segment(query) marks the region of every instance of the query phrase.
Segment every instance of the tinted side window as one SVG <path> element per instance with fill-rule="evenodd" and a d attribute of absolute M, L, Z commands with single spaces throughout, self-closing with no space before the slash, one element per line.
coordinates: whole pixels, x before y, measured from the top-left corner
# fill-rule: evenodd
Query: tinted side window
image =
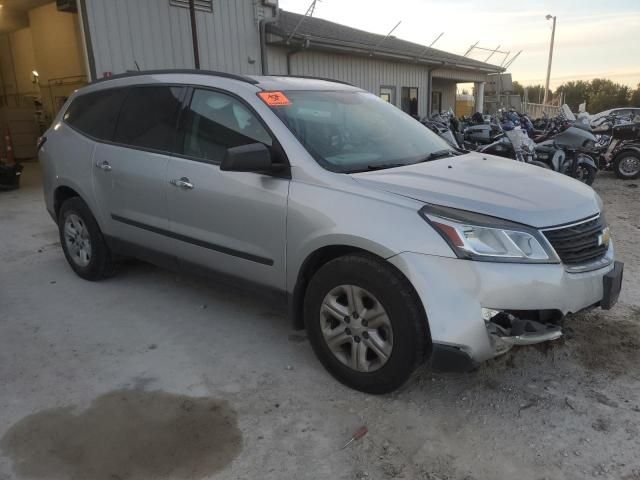
<path fill-rule="evenodd" d="M 119 118 L 114 142 L 127 145 L 152 149 L 169 152 L 173 151 L 177 119 L 181 105 L 184 89 L 180 87 L 156 86 L 131 88 L 125 100 Z"/>
<path fill-rule="evenodd" d="M 101 140 L 112 140 L 114 133 L 119 112 L 126 94 L 126 90 L 121 88 L 101 91 L 82 95 L 73 100 L 63 117 L 64 121 L 78 130 L 88 135 Z"/>
<path fill-rule="evenodd" d="M 248 109 L 243 103 L 231 96 L 218 92 L 195 89 L 184 124 L 183 154 L 216 163 L 221 162 L 228 148 L 255 143 L 262 143 L 269 147 L 272 147 L 272 139 L 253 112 Z"/>

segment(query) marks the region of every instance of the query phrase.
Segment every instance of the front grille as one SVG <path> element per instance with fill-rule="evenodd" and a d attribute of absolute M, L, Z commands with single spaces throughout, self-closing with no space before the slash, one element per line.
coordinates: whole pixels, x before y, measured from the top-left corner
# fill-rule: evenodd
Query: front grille
<path fill-rule="evenodd" d="M 598 260 L 604 256 L 608 249 L 608 241 L 604 241 L 603 231 L 606 227 L 605 223 L 601 216 L 578 224 L 555 229 L 543 230 L 543 233 L 550 243 L 564 264 L 572 265 L 588 263 Z"/>

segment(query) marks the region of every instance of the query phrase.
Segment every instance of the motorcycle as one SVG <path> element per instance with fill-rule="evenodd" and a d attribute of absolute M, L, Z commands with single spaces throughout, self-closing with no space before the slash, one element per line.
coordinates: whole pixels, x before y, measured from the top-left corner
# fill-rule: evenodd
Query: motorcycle
<path fill-rule="evenodd" d="M 536 157 L 535 146 L 534 142 L 528 135 L 526 131 L 509 119 L 503 123 L 498 125 L 502 133 L 492 143 L 482 146 L 477 150 L 480 152 L 512 159 L 522 162 L 527 163 L 545 168 L 550 168 L 545 164 L 538 161 Z"/>
<path fill-rule="evenodd" d="M 535 148 L 537 159 L 546 164 L 549 168 L 577 179 L 588 185 L 592 185 L 598 172 L 598 167 L 591 155 L 596 146 L 596 138 L 592 132 L 588 122 L 578 122 L 576 118 L 565 104 L 562 115 L 554 121 L 550 121 L 548 125 L 548 131 L 542 136 L 535 139 Z"/>
<path fill-rule="evenodd" d="M 601 119 L 597 122 L 591 124 L 593 133 L 596 134 L 597 142 L 595 150 L 601 169 L 612 170 L 619 179 L 635 179 L 640 177 L 640 118 L 636 117 L 631 121 L 612 115 Z"/>

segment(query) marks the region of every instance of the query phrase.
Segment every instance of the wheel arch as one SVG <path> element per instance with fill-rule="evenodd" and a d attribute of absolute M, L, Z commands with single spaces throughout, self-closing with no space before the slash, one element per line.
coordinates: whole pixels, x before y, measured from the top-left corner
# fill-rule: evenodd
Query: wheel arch
<path fill-rule="evenodd" d="M 384 262 L 399 273 L 405 279 L 412 290 L 425 321 L 428 340 L 431 341 L 431 335 L 425 307 L 415 288 L 407 276 L 393 264 L 388 262 L 386 258 L 369 250 L 364 248 L 346 244 L 334 244 L 321 247 L 308 254 L 302 263 L 298 271 L 297 279 L 292 292 L 288 294 L 288 314 L 293 328 L 297 330 L 304 330 L 304 320 L 303 309 L 304 299 L 309 282 L 315 273 L 324 265 L 332 260 L 346 255 L 355 254 L 367 255 L 375 258 L 380 261 Z"/>
<path fill-rule="evenodd" d="M 78 197 L 82 199 L 82 196 L 74 188 L 64 185 L 60 185 L 55 189 L 53 197 L 54 199 L 53 205 L 55 217 L 57 221 L 62 204 L 66 201 L 71 198 Z"/>

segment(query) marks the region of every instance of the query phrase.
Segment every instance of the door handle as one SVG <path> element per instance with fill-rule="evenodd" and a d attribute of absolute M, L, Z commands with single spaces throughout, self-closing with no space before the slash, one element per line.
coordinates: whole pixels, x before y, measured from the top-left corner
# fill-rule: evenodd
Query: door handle
<path fill-rule="evenodd" d="M 179 179 L 174 179 L 170 180 L 170 183 L 175 186 L 184 189 L 192 189 L 194 188 L 194 184 L 190 182 L 190 180 L 186 177 L 182 177 Z"/>
<path fill-rule="evenodd" d="M 112 169 L 111 165 L 106 161 L 100 162 L 99 161 L 96 163 L 96 167 L 101 169 L 104 171 L 111 171 Z"/>

